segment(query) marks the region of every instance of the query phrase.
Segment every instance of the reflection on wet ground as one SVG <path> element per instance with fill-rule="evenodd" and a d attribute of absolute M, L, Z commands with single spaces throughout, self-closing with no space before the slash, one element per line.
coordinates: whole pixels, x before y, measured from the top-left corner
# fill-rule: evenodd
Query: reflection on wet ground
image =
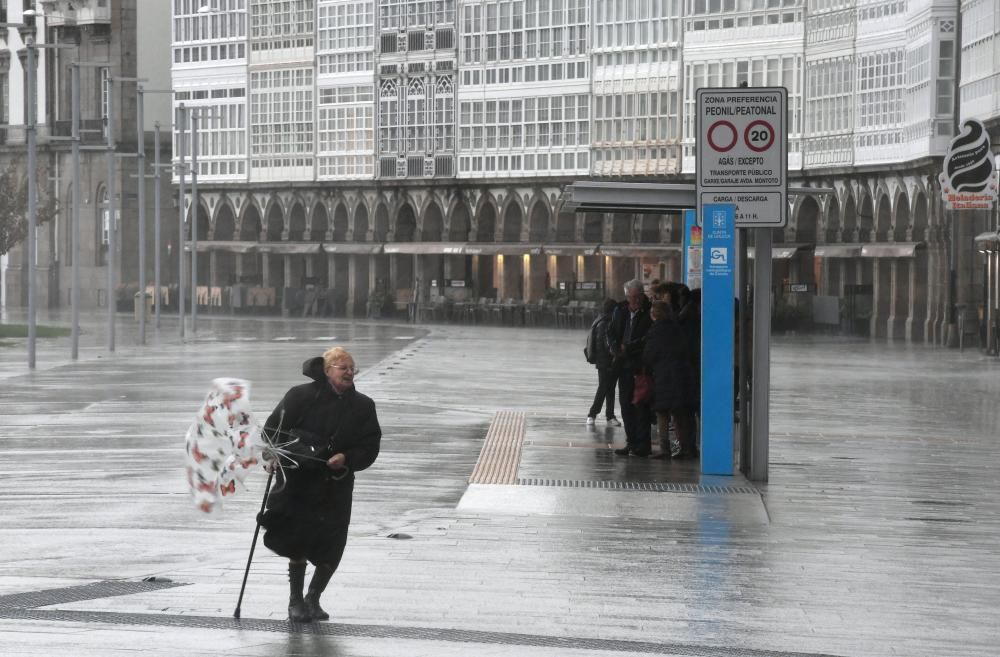
<path fill-rule="evenodd" d="M 771 482 L 756 485 L 755 505 L 744 506 L 748 493 L 691 493 L 517 485 L 521 493 L 478 491 L 488 502 L 472 512 L 459 506 L 491 420 L 499 409 L 524 412 L 527 422 L 519 479 L 713 485 L 692 464 L 614 457 L 607 446 L 623 444 L 622 429 L 583 424 L 597 378 L 578 352 L 584 336 L 565 331 L 278 320 L 205 319 L 196 339 L 180 345 L 169 327 L 142 349 L 129 343 L 135 334 L 123 325 L 118 355 L 100 353 L 100 326 L 88 324 L 81 362 L 69 364 L 64 342 L 43 347 L 36 373 L 18 369 L 19 355 L 0 349 L 0 423 L 3 427 L 5 524 L 0 533 L 0 596 L 105 580 L 166 576 L 186 586 L 115 597 L 61 602 L 32 611 L 0 608 L 0 638 L 9 654 L 119 654 L 154 636 L 145 654 L 177 655 L 211 648 L 241 655 L 535 654 L 574 655 L 649 653 L 680 655 L 995 655 L 998 641 L 994 612 L 1000 602 L 998 423 L 999 364 L 975 353 L 825 338 L 778 338 L 773 346 Z M 204 517 L 190 506 L 181 470 L 183 433 L 211 378 L 224 375 L 251 379 L 254 409 L 265 414 L 289 386 L 301 381 L 300 362 L 333 342 L 346 344 L 363 370 L 357 385 L 376 400 L 386 436 L 378 463 L 358 476 L 351 540 L 329 595 L 336 636 L 210 626 L 199 618 L 228 618 L 235 603 L 264 478 L 260 474 L 216 516 Z M 242 616 L 278 629 L 285 616 L 284 563 L 261 547 L 254 562 Z M 146 622 L 109 622 L 148 613 Z"/>

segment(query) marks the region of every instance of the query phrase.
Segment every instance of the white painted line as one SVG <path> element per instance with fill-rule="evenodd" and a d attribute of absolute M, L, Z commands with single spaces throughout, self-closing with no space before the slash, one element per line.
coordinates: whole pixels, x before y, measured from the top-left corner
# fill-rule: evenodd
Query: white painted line
<path fill-rule="evenodd" d="M 281 337 L 276 337 L 271 340 L 276 341 L 281 341 L 285 342 L 290 341 L 294 341 L 299 339 L 293 336 L 283 336 Z"/>

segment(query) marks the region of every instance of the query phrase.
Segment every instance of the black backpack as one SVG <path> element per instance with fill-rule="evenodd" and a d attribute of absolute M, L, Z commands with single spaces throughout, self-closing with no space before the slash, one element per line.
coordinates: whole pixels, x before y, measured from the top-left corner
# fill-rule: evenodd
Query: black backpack
<path fill-rule="evenodd" d="M 586 361 L 591 364 L 595 364 L 596 362 L 598 346 L 597 342 L 598 338 L 597 334 L 598 322 L 595 321 L 590 330 L 584 350 Z"/>

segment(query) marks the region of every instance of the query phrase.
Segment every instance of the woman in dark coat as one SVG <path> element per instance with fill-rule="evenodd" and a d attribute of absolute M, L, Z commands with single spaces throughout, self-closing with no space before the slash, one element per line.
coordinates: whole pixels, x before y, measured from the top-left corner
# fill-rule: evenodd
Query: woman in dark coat
<path fill-rule="evenodd" d="M 652 408 L 656 412 L 658 432 L 662 449 L 662 457 L 679 458 L 689 456 L 682 450 L 691 442 L 689 434 L 692 426 L 689 410 L 693 393 L 693 378 L 689 357 L 687 336 L 676 320 L 671 305 L 663 300 L 652 305 L 652 315 L 654 322 L 647 335 L 643 356 L 643 364 L 652 375 L 654 384 Z M 669 421 L 672 416 L 677 436 L 669 440 Z"/>
<path fill-rule="evenodd" d="M 265 432 L 278 444 L 297 439 L 289 448 L 299 467 L 285 467 L 279 471 L 275 490 L 269 497 L 261 522 L 265 529 L 264 544 L 274 552 L 289 559 L 289 579 L 290 583 L 289 620 L 296 621 L 327 620 L 330 616 L 319 606 L 319 598 L 339 564 L 345 547 L 351 514 L 354 474 L 370 466 L 379 454 L 381 433 L 374 402 L 354 388 L 355 365 L 351 354 L 342 348 L 333 348 L 303 364 L 303 374 L 314 381 L 290 389 L 265 423 Z M 302 597 L 307 560 L 316 566 L 307 594 Z"/>

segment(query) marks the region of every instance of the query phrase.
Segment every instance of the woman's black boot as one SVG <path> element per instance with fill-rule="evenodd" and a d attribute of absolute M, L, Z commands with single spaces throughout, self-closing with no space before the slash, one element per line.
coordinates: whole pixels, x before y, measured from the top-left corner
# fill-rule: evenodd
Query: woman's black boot
<path fill-rule="evenodd" d="M 289 576 L 290 594 L 288 610 L 289 617 L 289 621 L 294 622 L 309 622 L 312 618 L 305 603 L 303 596 L 303 591 L 306 567 L 306 562 L 289 561 Z"/>
<path fill-rule="evenodd" d="M 319 603 L 319 599 L 333 575 L 333 570 L 327 566 L 323 565 L 318 565 L 310 582 L 308 591 L 305 597 L 305 606 L 312 620 L 317 620 L 324 621 L 330 618 L 329 614 L 320 607 Z"/>

